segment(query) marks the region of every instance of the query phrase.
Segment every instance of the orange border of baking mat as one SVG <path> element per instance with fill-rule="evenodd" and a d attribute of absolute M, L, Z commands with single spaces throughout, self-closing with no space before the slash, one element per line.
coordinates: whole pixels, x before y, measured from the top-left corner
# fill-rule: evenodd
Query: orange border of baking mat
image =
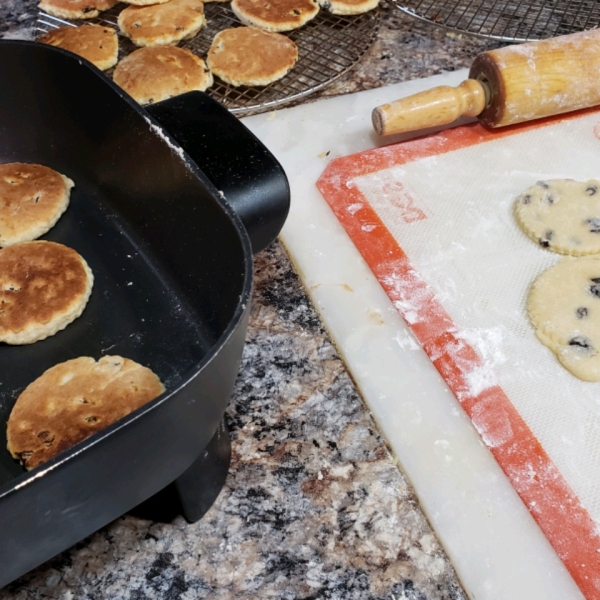
<path fill-rule="evenodd" d="M 317 182 L 318 188 L 385 291 L 405 320 L 483 438 L 493 442 L 495 433 L 506 432 L 508 424 L 514 435 L 499 444 L 489 443 L 490 450 L 583 593 L 587 600 L 600 600 L 600 536 L 596 525 L 502 389 L 498 385 L 487 389 L 476 396 L 470 395 L 466 374 L 482 364 L 474 349 L 455 335 L 457 329 L 439 301 L 412 267 L 408 258 L 367 200 L 352 182 L 354 178 L 427 157 L 441 154 L 548 125 L 558 121 L 568 120 L 597 111 L 588 109 L 568 115 L 550 118 L 530 124 L 507 127 L 495 132 L 487 130 L 478 124 L 471 124 L 432 134 L 425 137 L 332 160 Z M 407 321 L 402 306 L 410 306 L 411 318 Z"/>

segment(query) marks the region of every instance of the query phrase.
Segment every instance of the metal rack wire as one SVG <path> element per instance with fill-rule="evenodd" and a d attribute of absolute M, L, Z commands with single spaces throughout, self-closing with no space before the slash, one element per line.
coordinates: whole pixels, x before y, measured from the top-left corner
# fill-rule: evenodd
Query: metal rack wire
<path fill-rule="evenodd" d="M 516 42 L 542 39 L 594 28 L 600 26 L 600 3 L 595 0 L 392 0 L 398 9 L 407 14 L 456 31 L 466 32 L 483 37 L 506 41 Z"/>
<path fill-rule="evenodd" d="M 216 78 L 213 86 L 206 91 L 235 114 L 248 114 L 262 112 L 286 104 L 322 89 L 351 69 L 365 53 L 376 38 L 379 24 L 378 10 L 356 16 L 337 16 L 322 10 L 314 19 L 301 28 L 285 33 L 298 44 L 299 60 L 292 70 L 282 79 L 264 87 L 250 86 L 234 87 Z M 204 4 L 207 23 L 193 39 L 182 42 L 179 46 L 187 49 L 204 58 L 217 32 L 227 28 L 241 25 L 228 5 L 220 2 Z M 36 24 L 36 38 L 50 30 L 65 25 L 78 25 L 86 23 L 94 23 L 118 28 L 116 24 L 118 15 L 124 5 L 118 5 L 112 9 L 103 13 L 97 18 L 84 21 L 67 21 L 39 12 Z M 122 58 L 137 48 L 126 38 L 119 35 L 119 56 Z"/>

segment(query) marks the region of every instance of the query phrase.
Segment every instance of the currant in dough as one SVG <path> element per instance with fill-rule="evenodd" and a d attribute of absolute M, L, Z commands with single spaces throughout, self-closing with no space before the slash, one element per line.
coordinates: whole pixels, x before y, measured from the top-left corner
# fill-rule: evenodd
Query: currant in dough
<path fill-rule="evenodd" d="M 589 256 L 580 258 L 565 257 L 541 274 L 532 285 L 528 299 L 528 312 L 538 339 L 555 353 L 561 364 L 577 377 L 586 381 L 600 381 L 600 256 Z"/>
<path fill-rule="evenodd" d="M 579 256 L 600 253 L 600 181 L 594 180 L 583 182 L 568 179 L 540 181 L 520 195 L 515 202 L 515 216 L 520 226 L 527 235 L 542 246 L 558 253 Z"/>

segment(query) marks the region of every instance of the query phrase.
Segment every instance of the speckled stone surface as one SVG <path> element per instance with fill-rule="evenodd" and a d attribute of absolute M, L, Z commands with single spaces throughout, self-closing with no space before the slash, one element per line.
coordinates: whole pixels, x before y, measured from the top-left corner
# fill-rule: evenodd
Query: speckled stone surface
<path fill-rule="evenodd" d="M 363 58 L 349 74 L 337 80 L 323 90 L 310 97 L 310 101 L 323 97 L 375 88 L 388 84 L 436 75 L 444 71 L 452 71 L 469 67 L 476 55 L 486 50 L 501 46 L 499 42 L 456 33 L 407 16 L 390 3 L 383 2 L 380 7 L 380 27 L 377 39 Z"/>
<path fill-rule="evenodd" d="M 227 482 L 217 501 L 202 520 L 190 526 L 180 517 L 167 524 L 125 516 L 0 591 L 0 600 L 68 599 L 254 599 L 258 598 L 364 600 L 463 600 L 465 596 L 446 556 L 423 515 L 413 491 L 398 470 L 279 243 L 275 243 L 256 257 L 253 308 L 241 372 L 227 415 L 232 437 L 232 464 Z M 382 26 L 377 41 L 356 69 L 318 95 L 324 96 L 361 90 L 468 66 L 477 53 L 495 44 L 463 36 L 449 35 L 446 31 L 409 19 L 390 6 L 382 6 Z M 26 36 L 35 22 L 36 3 L 30 0 L 4 0 L 0 6 L 0 33 L 10 37 Z"/>

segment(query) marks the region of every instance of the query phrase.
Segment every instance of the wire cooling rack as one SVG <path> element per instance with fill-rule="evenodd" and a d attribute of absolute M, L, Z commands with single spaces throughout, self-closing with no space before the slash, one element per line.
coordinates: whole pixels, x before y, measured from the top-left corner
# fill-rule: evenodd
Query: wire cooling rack
<path fill-rule="evenodd" d="M 337 16 L 320 9 L 317 16 L 301 28 L 284 33 L 298 44 L 299 58 L 293 69 L 282 79 L 264 87 L 252 86 L 233 87 L 215 77 L 214 85 L 206 91 L 234 113 L 247 114 L 263 112 L 306 96 L 326 86 L 351 69 L 362 57 L 376 38 L 379 25 L 379 16 L 377 10 L 358 16 Z M 204 58 L 217 31 L 242 25 L 226 3 L 212 2 L 204 5 L 207 23 L 193 39 L 184 41 L 179 45 Z M 93 19 L 82 21 L 67 21 L 39 12 L 36 24 L 36 37 L 61 26 L 91 23 L 112 26 L 118 30 L 117 16 L 125 6 L 121 4 Z M 119 59 L 136 49 L 132 42 L 119 34 Z M 106 71 L 107 76 L 112 76 L 112 71 Z"/>
<path fill-rule="evenodd" d="M 403 0 L 392 0 L 398 9 L 408 14 L 453 30 L 466 32 L 488 38 L 516 42 L 542 39 L 597 27 L 600 23 L 600 3 L 596 0 Z"/>

